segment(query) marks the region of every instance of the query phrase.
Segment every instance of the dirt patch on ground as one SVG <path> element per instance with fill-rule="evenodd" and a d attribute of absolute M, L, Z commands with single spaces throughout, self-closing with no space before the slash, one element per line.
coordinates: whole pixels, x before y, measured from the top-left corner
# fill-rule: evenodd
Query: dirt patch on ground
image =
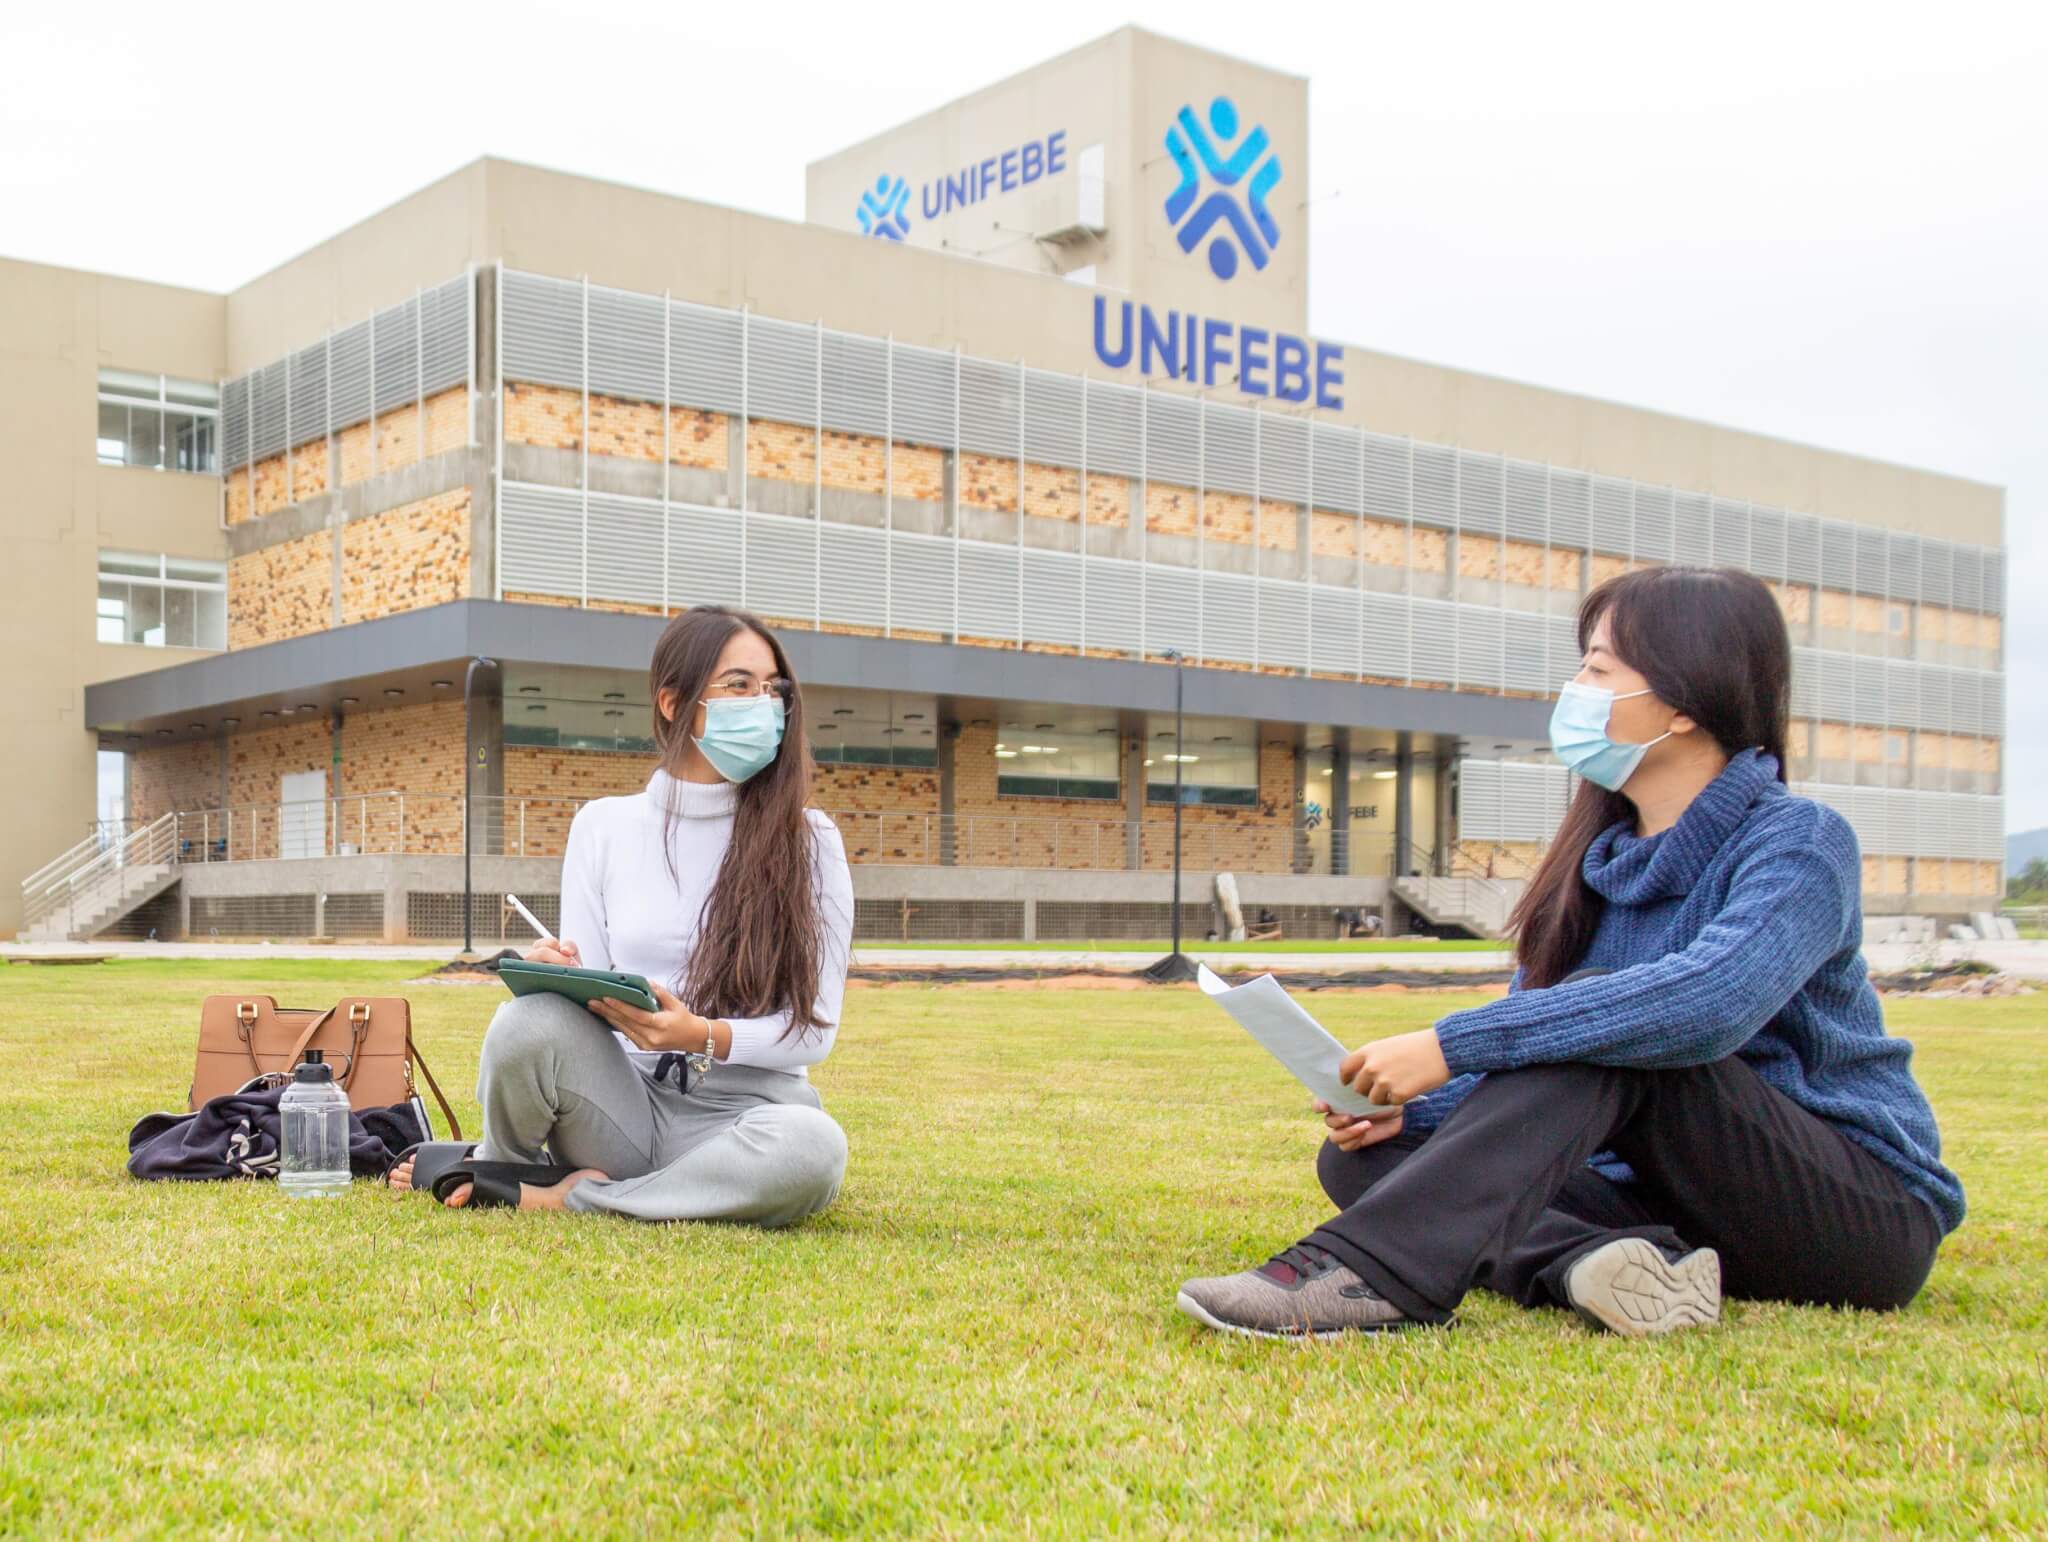
<path fill-rule="evenodd" d="M 1873 985 L 1884 995 L 1920 995 L 1943 998 L 1958 997 L 1999 997 L 2035 994 L 2035 985 L 2020 977 L 1982 968 L 1941 967 L 1932 969 L 1871 976 Z"/>

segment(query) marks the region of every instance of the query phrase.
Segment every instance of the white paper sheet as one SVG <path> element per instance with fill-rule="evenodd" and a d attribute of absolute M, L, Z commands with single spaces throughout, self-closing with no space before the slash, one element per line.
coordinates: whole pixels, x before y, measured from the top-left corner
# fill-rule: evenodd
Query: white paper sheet
<path fill-rule="evenodd" d="M 1317 1097 L 1339 1111 L 1354 1114 L 1377 1114 L 1393 1112 L 1390 1106 L 1374 1104 L 1340 1080 L 1338 1067 L 1348 1051 L 1293 1000 L 1270 973 L 1238 986 L 1230 986 L 1205 965 L 1198 965 L 1198 982 L 1202 990 L 1247 1031 Z"/>

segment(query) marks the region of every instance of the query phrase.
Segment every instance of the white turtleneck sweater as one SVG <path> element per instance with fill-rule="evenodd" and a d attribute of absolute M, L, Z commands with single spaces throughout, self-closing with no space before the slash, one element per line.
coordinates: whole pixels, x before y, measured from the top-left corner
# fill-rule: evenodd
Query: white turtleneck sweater
<path fill-rule="evenodd" d="M 583 967 L 633 971 L 674 991 L 688 968 L 699 917 L 730 840 L 738 791 L 734 785 L 681 782 L 657 768 L 643 793 L 594 800 L 576 812 L 563 863 L 560 936 L 577 944 Z M 854 909 L 851 877 L 841 836 L 828 816 L 814 809 L 806 811 L 814 840 L 813 876 L 821 925 L 820 972 L 815 1018 L 828 1026 L 787 1037 L 789 1010 L 754 1018 L 726 1017 L 733 1035 L 727 1063 L 796 1072 L 825 1058 L 836 1035 L 848 966 Z M 663 849 L 663 823 L 672 810 L 667 853 Z M 634 1058 L 653 1059 L 619 1036 Z"/>

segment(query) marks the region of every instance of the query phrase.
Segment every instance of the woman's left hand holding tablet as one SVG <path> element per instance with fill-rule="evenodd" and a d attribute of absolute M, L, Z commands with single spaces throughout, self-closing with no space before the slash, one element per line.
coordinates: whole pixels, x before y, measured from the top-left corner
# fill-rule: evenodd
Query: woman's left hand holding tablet
<path fill-rule="evenodd" d="M 690 1011 L 677 997 L 658 983 L 649 984 L 661 1010 L 651 1014 L 614 998 L 600 997 L 590 1001 L 590 1009 L 642 1050 L 704 1053 L 715 1044 L 712 1022 Z"/>
<path fill-rule="evenodd" d="M 1339 1074 L 1353 1089 L 1377 1104 L 1402 1105 L 1448 1082 L 1451 1075 L 1433 1027 L 1374 1041 L 1355 1050 L 1340 1063 Z"/>

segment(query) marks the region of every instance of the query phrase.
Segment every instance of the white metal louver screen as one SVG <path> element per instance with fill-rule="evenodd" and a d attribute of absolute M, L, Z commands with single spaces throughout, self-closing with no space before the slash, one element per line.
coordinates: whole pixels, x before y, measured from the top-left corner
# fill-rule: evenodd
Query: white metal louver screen
<path fill-rule="evenodd" d="M 1144 393 L 1145 474 L 1147 481 L 1192 488 L 1200 483 L 1200 435 L 1199 404 L 1191 399 L 1148 391 Z"/>
<path fill-rule="evenodd" d="M 744 605 L 763 616 L 785 619 L 807 619 L 815 613 L 817 592 L 816 527 L 814 521 L 751 513 L 745 519 L 746 553 Z"/>
<path fill-rule="evenodd" d="M 422 292 L 422 391 L 429 396 L 469 381 L 471 351 L 470 324 L 470 278 L 466 275 Z"/>
<path fill-rule="evenodd" d="M 1083 566 L 1085 589 L 1085 643 L 1088 648 L 1134 651 L 1139 647 L 1142 616 L 1140 598 L 1142 579 L 1139 563 L 1116 559 L 1090 558 Z"/>
<path fill-rule="evenodd" d="M 1462 604 L 1456 606 L 1457 652 L 1457 682 L 1461 689 L 1498 690 L 1503 684 L 1504 614 L 1496 608 Z"/>
<path fill-rule="evenodd" d="M 820 608 L 824 621 L 882 630 L 888 623 L 888 584 L 886 535 L 882 531 L 827 522 L 818 530 L 823 554 L 819 574 L 821 585 Z"/>
<path fill-rule="evenodd" d="M 500 323 L 504 370 L 507 380 L 581 390 L 583 383 L 583 299 L 582 284 L 506 271 L 500 303 Z"/>
<path fill-rule="evenodd" d="M 1015 458 L 1020 452 L 1021 372 L 1017 367 L 986 360 L 963 358 L 960 364 L 960 447 L 968 452 Z"/>
<path fill-rule="evenodd" d="M 1258 660 L 1262 665 L 1305 669 L 1309 660 L 1308 631 L 1309 592 L 1303 584 L 1263 579 L 1259 583 Z"/>
<path fill-rule="evenodd" d="M 828 330 L 822 337 L 822 356 L 818 363 L 824 395 L 817 409 L 826 429 L 884 438 L 890 433 L 891 383 L 888 353 L 883 342 Z M 766 400 L 752 410 L 752 416 L 779 416 Z"/>
<path fill-rule="evenodd" d="M 1364 672 L 1362 646 L 1363 596 L 1357 591 L 1316 584 L 1311 593 L 1310 669 L 1318 673 L 1354 677 Z"/>
<path fill-rule="evenodd" d="M 1253 579 L 1210 572 L 1202 575 L 1201 658 L 1249 664 L 1256 661 L 1256 592 Z"/>
<path fill-rule="evenodd" d="M 336 428 L 368 420 L 371 411 L 370 330 L 368 322 L 364 322 L 337 332 L 329 340 L 329 410 L 331 427 Z"/>
<path fill-rule="evenodd" d="M 819 338 L 814 327 L 749 316 L 745 325 L 746 383 L 746 409 L 749 419 L 768 419 L 804 425 L 815 423 L 818 416 Z"/>
<path fill-rule="evenodd" d="M 959 632 L 965 637 L 987 640 L 1012 640 L 1019 637 L 1021 589 L 1019 555 L 1016 548 L 963 540 L 959 548 Z"/>
<path fill-rule="evenodd" d="M 1173 649 L 1192 661 L 1200 658 L 1200 596 L 1197 573 L 1191 569 L 1151 566 L 1144 574 L 1145 646 L 1154 655 Z"/>
<path fill-rule="evenodd" d="M 1367 593 L 1361 597 L 1361 644 L 1364 675 L 1386 680 L 1406 681 L 1414 677 L 1412 653 L 1415 637 L 1411 602 L 1405 597 Z"/>
<path fill-rule="evenodd" d="M 897 344 L 892 347 L 890 395 L 895 438 L 921 444 L 951 448 L 957 440 L 955 354 Z"/>
<path fill-rule="evenodd" d="M 324 340 L 293 355 L 289 362 L 288 443 L 295 446 L 326 435 L 329 423 L 328 380 L 328 343 Z"/>
<path fill-rule="evenodd" d="M 373 343 L 372 366 L 374 407 L 379 414 L 416 402 L 422 396 L 420 306 L 416 297 L 375 313 L 372 329 Z"/>
<path fill-rule="evenodd" d="M 1554 547 L 1582 551 L 1587 549 L 1591 534 L 1592 479 L 1583 473 L 1552 468 L 1549 478 L 1550 541 Z"/>
<path fill-rule="evenodd" d="M 1026 640 L 1078 649 L 1081 641 L 1081 559 L 1069 554 L 1027 549 L 1023 553 L 1023 633 Z"/>
<path fill-rule="evenodd" d="M 953 541 L 896 531 L 890 539 L 891 604 L 894 629 L 941 637 L 953 626 Z"/>
<path fill-rule="evenodd" d="M 638 295 L 592 285 L 588 297 L 589 381 L 591 392 L 658 403 L 664 396 L 664 309 L 660 297 Z"/>
<path fill-rule="evenodd" d="M 655 606 L 664 603 L 663 516 L 660 504 L 646 500 L 591 494 L 588 509 L 587 588 L 589 599 Z"/>
<path fill-rule="evenodd" d="M 742 383 L 743 319 L 740 313 L 673 301 L 669 308 L 669 399 L 674 406 L 737 415 L 742 409 Z"/>
<path fill-rule="evenodd" d="M 1459 452 L 1457 468 L 1457 500 L 1458 526 L 1461 531 L 1497 537 L 1503 531 L 1504 465 L 1499 457 Z"/>
<path fill-rule="evenodd" d="M 737 511 L 675 505 L 670 510 L 669 603 L 676 608 L 707 603 L 734 603 L 742 592 L 742 517 Z"/>
<path fill-rule="evenodd" d="M 575 490 L 506 483 L 498 500 L 500 583 L 504 591 L 571 597 L 581 597 L 582 494 Z"/>

